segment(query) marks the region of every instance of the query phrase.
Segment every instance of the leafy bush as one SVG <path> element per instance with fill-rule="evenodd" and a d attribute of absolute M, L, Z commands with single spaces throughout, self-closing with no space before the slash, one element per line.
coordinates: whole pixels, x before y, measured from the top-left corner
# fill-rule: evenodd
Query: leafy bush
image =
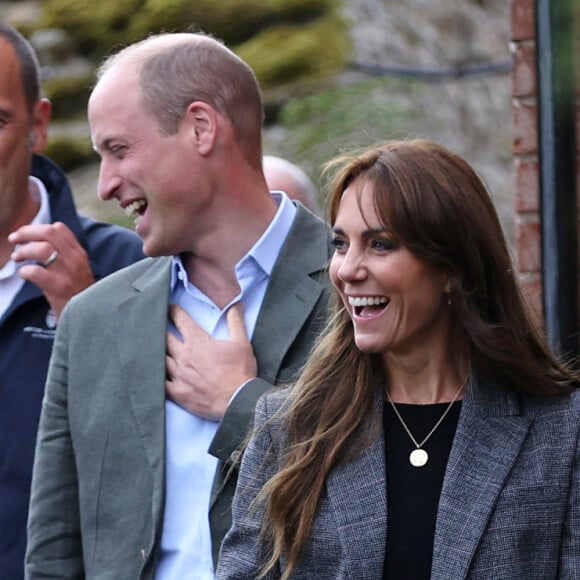
<path fill-rule="evenodd" d="M 77 137 L 62 135 L 50 137 L 44 153 L 66 171 L 69 171 L 75 168 L 98 160 L 88 137 Z"/>
<path fill-rule="evenodd" d="M 236 48 L 236 53 L 252 67 L 261 84 L 262 88 L 266 89 L 289 82 L 323 79 L 336 74 L 345 66 L 351 47 L 342 21 L 332 17 L 325 17 L 303 25 L 283 25 L 273 26 L 256 35 L 250 40 Z"/>
<path fill-rule="evenodd" d="M 53 118 L 64 118 L 79 113 L 85 113 L 90 89 L 94 82 L 93 74 L 90 75 L 77 77 L 70 76 L 52 78 L 43 82 L 43 91 L 52 103 Z"/>
<path fill-rule="evenodd" d="M 231 46 L 245 41 L 267 27 L 288 22 L 305 22 L 331 12 L 340 0 L 226 0 L 217 2 L 213 0 L 98 0 L 44 0 L 42 27 L 61 27 L 69 30 L 76 40 L 79 51 L 85 55 L 101 57 L 116 46 L 129 44 L 150 34 L 162 31 L 180 31 L 193 28 L 209 32 Z"/>

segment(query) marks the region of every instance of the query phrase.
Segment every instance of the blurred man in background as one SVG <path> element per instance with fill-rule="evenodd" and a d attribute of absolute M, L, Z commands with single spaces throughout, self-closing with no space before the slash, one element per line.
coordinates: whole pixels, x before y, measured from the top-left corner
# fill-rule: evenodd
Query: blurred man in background
<path fill-rule="evenodd" d="M 287 160 L 282 158 L 266 154 L 263 158 L 263 167 L 265 176 L 268 186 L 271 191 L 280 190 L 286 192 L 290 198 L 300 201 L 304 206 L 318 216 L 322 215 L 317 189 L 306 173 L 301 168 Z"/>
<path fill-rule="evenodd" d="M 51 111 L 51 102 L 40 97 L 38 63 L 32 47 L 16 30 L 0 23 L 0 512 L 0 579 L 15 580 L 22 578 L 26 538 L 26 526 L 35 440 L 48 365 L 59 316 L 68 300 L 100 278 L 143 257 L 139 237 L 126 229 L 94 221 L 77 215 L 66 176 L 54 163 L 39 155 L 46 143 Z"/>

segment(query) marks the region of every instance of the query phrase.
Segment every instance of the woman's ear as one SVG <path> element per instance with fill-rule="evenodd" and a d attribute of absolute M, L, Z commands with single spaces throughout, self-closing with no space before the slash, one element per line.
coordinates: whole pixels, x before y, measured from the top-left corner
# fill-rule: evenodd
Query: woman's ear
<path fill-rule="evenodd" d="M 461 289 L 461 282 L 460 278 L 456 275 L 448 274 L 445 284 L 443 289 L 445 294 L 452 295 L 458 293 Z"/>

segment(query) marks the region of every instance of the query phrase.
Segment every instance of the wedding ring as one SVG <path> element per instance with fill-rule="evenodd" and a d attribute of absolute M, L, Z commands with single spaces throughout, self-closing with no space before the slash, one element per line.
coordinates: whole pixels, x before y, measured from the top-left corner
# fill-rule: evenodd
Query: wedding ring
<path fill-rule="evenodd" d="M 46 261 L 42 262 L 41 263 L 42 266 L 46 268 L 54 262 L 55 262 L 58 257 L 59 253 L 55 248 Z"/>

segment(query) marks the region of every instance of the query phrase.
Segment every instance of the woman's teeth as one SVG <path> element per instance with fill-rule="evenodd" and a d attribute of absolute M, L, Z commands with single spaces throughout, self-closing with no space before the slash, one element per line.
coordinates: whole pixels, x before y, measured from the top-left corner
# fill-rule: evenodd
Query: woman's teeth
<path fill-rule="evenodd" d="M 349 304 L 354 307 L 372 306 L 375 305 L 385 304 L 389 301 L 387 297 L 355 297 L 349 296 L 348 299 Z"/>

